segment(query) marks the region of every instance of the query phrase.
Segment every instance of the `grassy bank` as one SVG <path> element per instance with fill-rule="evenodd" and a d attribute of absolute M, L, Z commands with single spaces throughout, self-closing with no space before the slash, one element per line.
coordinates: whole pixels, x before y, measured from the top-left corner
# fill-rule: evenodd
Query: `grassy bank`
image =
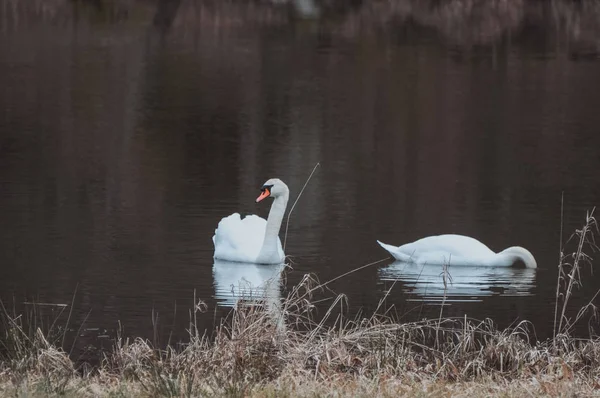
<path fill-rule="evenodd" d="M 600 340 L 577 340 L 563 335 L 542 344 L 529 341 L 525 323 L 512 330 L 496 331 L 491 321 L 455 320 L 448 319 L 402 324 L 379 318 L 366 319 L 358 323 L 344 322 L 328 327 L 314 326 L 305 332 L 296 332 L 276 327 L 271 316 L 261 307 L 237 308 L 228 323 L 217 330 L 214 342 L 193 333 L 189 343 L 180 349 L 157 350 L 144 340 L 116 341 L 114 352 L 106 356 L 101 368 L 86 372 L 78 371 L 65 353 L 53 345 L 38 331 L 31 339 L 22 337 L 22 329 L 13 328 L 15 355 L 5 360 L 0 376 L 1 395 L 28 396 L 59 395 L 76 396 L 380 396 L 583 396 L 598 394 L 600 375 Z"/>
<path fill-rule="evenodd" d="M 116 339 L 112 350 L 97 368 L 78 368 L 63 348 L 64 336 L 50 325 L 47 329 L 27 327 L 22 315 L 11 315 L 5 308 L 2 317 L 0 392 L 3 396 L 41 396 L 54 395 L 77 396 L 346 396 L 418 397 L 441 396 L 600 396 L 600 338 L 575 339 L 570 333 L 572 326 L 594 307 L 586 306 L 569 319 L 569 299 L 576 290 L 582 267 L 592 259 L 583 250 L 590 247 L 595 221 L 590 213 L 584 227 L 574 235 L 572 254 L 562 254 L 557 285 L 556 315 L 554 338 L 541 342 L 533 341 L 529 322 L 523 322 L 509 329 L 500 330 L 489 320 L 439 318 L 406 323 L 378 313 L 352 320 L 333 314 L 345 297 L 335 298 L 330 311 L 317 318 L 314 309 L 314 294 L 325 288 L 308 274 L 276 308 L 269 302 L 240 302 L 209 338 L 195 327 L 195 317 L 208 309 L 200 300 L 190 313 L 189 338 L 185 345 L 160 349 L 141 339 Z"/>

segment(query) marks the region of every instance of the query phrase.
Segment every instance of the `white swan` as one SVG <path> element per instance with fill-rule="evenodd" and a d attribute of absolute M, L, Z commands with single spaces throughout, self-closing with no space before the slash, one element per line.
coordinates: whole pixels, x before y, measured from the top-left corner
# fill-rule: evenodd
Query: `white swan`
<path fill-rule="evenodd" d="M 461 235 L 447 234 L 446 235 L 432 236 L 420 239 L 414 242 L 405 244 L 398 247 L 376 241 L 397 260 L 420 264 L 441 264 L 471 266 L 507 266 L 520 265 L 529 268 L 538 268 L 535 258 L 527 249 L 517 246 L 510 247 L 498 253 L 494 252 L 484 244 L 473 238 Z"/>
<path fill-rule="evenodd" d="M 285 256 L 280 240 L 278 236 L 289 197 L 289 190 L 286 184 L 277 178 L 267 180 L 261 188 L 261 193 L 255 202 L 259 202 L 268 197 L 274 198 L 267 220 L 255 215 L 246 216 L 243 220 L 237 212 L 222 219 L 219 223 L 212 238 L 215 249 L 214 258 L 228 261 L 261 264 L 279 264 L 284 262 Z"/>

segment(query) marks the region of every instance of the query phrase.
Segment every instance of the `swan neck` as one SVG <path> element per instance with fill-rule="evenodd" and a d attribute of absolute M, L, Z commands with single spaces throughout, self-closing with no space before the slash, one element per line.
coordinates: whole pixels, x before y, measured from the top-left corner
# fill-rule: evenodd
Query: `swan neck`
<path fill-rule="evenodd" d="M 279 196 L 274 199 L 268 216 L 264 242 L 265 245 L 271 245 L 276 246 L 279 233 L 283 218 L 286 208 L 288 200 L 288 196 L 287 192 L 286 194 Z"/>
<path fill-rule="evenodd" d="M 261 263 L 275 263 L 282 260 L 279 253 L 278 246 L 279 233 L 288 200 L 289 194 L 290 193 L 287 192 L 274 198 L 268 217 L 263 244 L 256 262 Z"/>
<path fill-rule="evenodd" d="M 518 247 L 510 247 L 497 254 L 497 257 L 505 260 L 501 262 L 508 262 L 511 266 L 519 263 L 525 266 L 525 268 L 537 268 L 537 264 L 535 259 L 532 254 L 528 251 L 522 248 Z"/>

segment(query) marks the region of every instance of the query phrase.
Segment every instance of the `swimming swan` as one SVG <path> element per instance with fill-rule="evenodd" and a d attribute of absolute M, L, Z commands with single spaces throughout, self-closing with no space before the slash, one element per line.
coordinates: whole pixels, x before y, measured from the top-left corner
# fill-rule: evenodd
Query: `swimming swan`
<path fill-rule="evenodd" d="M 517 265 L 523 265 L 527 268 L 537 268 L 537 264 L 533 255 L 525 248 L 516 246 L 510 247 L 498 253 L 494 252 L 484 244 L 473 238 L 460 235 L 447 234 L 427 237 L 397 247 L 377 241 L 387 251 L 397 260 L 421 264 L 440 264 L 472 266 L 499 266 L 507 267 Z"/>
<path fill-rule="evenodd" d="M 255 202 L 259 202 L 268 197 L 274 198 L 267 220 L 255 215 L 249 215 L 242 219 L 239 213 L 235 213 L 223 218 L 219 223 L 212 238 L 215 249 L 214 258 L 228 261 L 261 264 L 279 264 L 284 262 L 285 257 L 280 240 L 278 236 L 289 197 L 289 190 L 286 184 L 279 179 L 274 178 L 266 181 L 261 189 L 261 193 Z"/>

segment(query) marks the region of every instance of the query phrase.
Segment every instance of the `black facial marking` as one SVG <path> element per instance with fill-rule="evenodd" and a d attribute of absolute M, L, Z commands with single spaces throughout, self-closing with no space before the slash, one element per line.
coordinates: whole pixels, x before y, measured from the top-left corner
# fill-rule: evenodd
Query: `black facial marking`
<path fill-rule="evenodd" d="M 270 193 L 272 189 L 273 185 L 263 185 L 260 191 L 263 192 L 266 190 L 268 190 L 270 195 Z"/>

